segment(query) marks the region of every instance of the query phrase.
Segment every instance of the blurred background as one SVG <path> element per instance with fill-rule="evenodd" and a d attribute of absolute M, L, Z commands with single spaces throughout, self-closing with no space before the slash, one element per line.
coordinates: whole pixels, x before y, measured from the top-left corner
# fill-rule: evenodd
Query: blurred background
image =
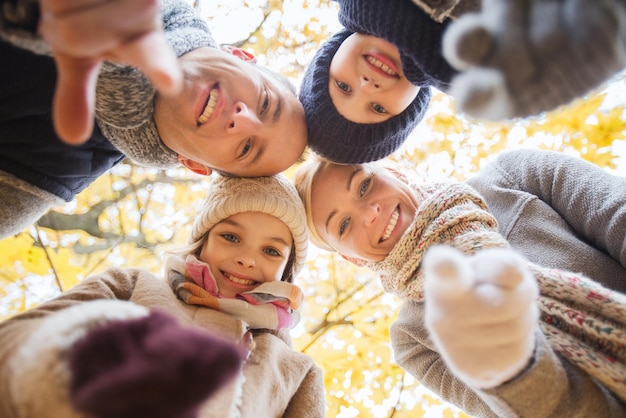
<path fill-rule="evenodd" d="M 14 236 L 0 241 L 0 318 L 5 318 L 25 310 L 66 290 L 93 273 L 100 272 L 111 266 L 141 267 L 158 274 L 162 268 L 162 252 L 185 243 L 193 220 L 203 201 L 209 179 L 181 169 L 163 171 L 144 168 L 125 161 L 95 182 L 73 202 L 52 210 L 35 225 Z M 311 247 L 307 266 L 298 278 L 307 298 L 301 322 L 293 332 L 295 348 L 312 356 L 325 372 L 327 415 L 331 417 L 464 417 L 457 409 L 443 402 L 400 369 L 394 362 L 389 346 L 388 328 L 395 319 L 399 303 L 394 297 L 384 294 L 375 276 L 336 257 Z M 620 74 L 592 94 L 566 107 L 534 118 L 497 124 L 470 120 L 457 113 L 453 101 L 442 93 L 435 94 L 427 116 L 403 147 L 390 158 L 411 174 L 424 179 L 466 179 L 503 150 L 519 148 L 543 148 L 567 153 L 592 162 L 615 174 L 626 175 L 626 76 Z M 321 43 L 339 28 L 336 3 L 328 0 L 274 0 L 228 1 L 188 0 L 210 24 L 217 42 L 239 46 L 254 53 L 259 63 L 285 75 L 297 86 L 306 66 Z"/>

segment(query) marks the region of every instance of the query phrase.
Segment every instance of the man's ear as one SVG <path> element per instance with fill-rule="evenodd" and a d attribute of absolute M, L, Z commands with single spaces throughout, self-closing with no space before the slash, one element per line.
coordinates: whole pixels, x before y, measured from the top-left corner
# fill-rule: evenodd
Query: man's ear
<path fill-rule="evenodd" d="M 222 50 L 236 57 L 248 62 L 252 63 L 256 63 L 256 57 L 251 53 L 247 51 L 237 47 L 229 45 L 223 45 Z"/>
<path fill-rule="evenodd" d="M 346 256 L 342 254 L 340 254 L 341 257 L 346 260 L 350 262 L 359 267 L 362 267 L 366 265 L 367 261 L 359 258 Z"/>
<path fill-rule="evenodd" d="M 178 161 L 184 166 L 193 172 L 200 175 L 205 175 L 207 176 L 212 174 L 212 169 L 203 164 L 197 162 L 186 157 L 178 155 Z"/>

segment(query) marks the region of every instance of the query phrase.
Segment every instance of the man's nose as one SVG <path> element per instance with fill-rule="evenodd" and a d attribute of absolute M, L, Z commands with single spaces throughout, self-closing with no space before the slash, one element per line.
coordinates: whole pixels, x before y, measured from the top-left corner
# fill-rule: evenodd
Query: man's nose
<path fill-rule="evenodd" d="M 234 105 L 230 121 L 227 127 L 228 132 L 240 134 L 250 134 L 261 127 L 262 125 L 255 112 L 242 102 L 236 102 Z"/>

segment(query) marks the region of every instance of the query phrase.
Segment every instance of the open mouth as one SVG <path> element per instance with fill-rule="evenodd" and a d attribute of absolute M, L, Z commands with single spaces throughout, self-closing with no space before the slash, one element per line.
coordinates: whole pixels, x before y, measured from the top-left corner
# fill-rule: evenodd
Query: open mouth
<path fill-rule="evenodd" d="M 383 235 L 379 241 L 379 243 L 384 241 L 388 239 L 391 235 L 397 224 L 399 217 L 399 209 L 397 206 L 396 208 L 392 214 L 388 224 Z"/>
<path fill-rule="evenodd" d="M 219 84 L 215 84 L 209 93 L 209 98 L 208 96 L 207 102 L 202 112 L 198 118 L 197 122 L 198 126 L 206 122 L 210 119 L 214 112 L 217 103 L 219 98 Z"/>
<path fill-rule="evenodd" d="M 237 284 L 244 286 L 248 286 L 255 285 L 256 281 L 248 279 L 239 278 L 234 276 L 227 272 L 223 271 L 221 271 L 222 275 L 229 280 Z"/>
<path fill-rule="evenodd" d="M 364 57 L 366 59 L 368 63 L 377 68 L 389 76 L 399 78 L 399 74 L 390 67 L 378 59 L 373 56 L 369 55 L 368 55 Z"/>

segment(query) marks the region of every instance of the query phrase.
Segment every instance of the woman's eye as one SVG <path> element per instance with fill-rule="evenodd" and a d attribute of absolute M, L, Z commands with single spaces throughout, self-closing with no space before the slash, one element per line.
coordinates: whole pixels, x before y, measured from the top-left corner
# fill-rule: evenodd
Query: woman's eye
<path fill-rule="evenodd" d="M 336 81 L 336 84 L 338 88 L 342 91 L 346 93 L 350 93 L 352 91 L 351 87 L 347 84 L 345 83 L 340 81 Z"/>
<path fill-rule="evenodd" d="M 238 237 L 236 235 L 228 233 L 221 234 L 221 236 L 226 240 L 233 243 L 238 243 L 239 241 Z"/>
<path fill-rule="evenodd" d="M 261 115 L 265 114 L 268 110 L 270 106 L 270 98 L 269 94 L 266 89 L 265 91 L 265 95 L 263 103 L 261 109 Z"/>
<path fill-rule="evenodd" d="M 273 248 L 266 248 L 264 251 L 269 255 L 274 257 L 281 256 L 280 252 Z"/>
<path fill-rule="evenodd" d="M 339 231 L 339 235 L 342 236 L 349 225 L 350 220 L 349 218 L 344 220 L 340 223 Z"/>
<path fill-rule="evenodd" d="M 374 112 L 381 114 L 387 114 L 387 112 L 385 108 L 379 104 L 375 103 L 372 103 L 371 107 Z"/>
<path fill-rule="evenodd" d="M 359 188 L 359 197 L 363 197 L 365 195 L 369 188 L 371 183 L 371 177 L 368 177 L 362 182 Z"/>
<path fill-rule="evenodd" d="M 252 145 L 252 139 L 250 138 L 248 138 L 241 152 L 238 157 L 240 159 L 244 157 L 250 152 Z"/>

